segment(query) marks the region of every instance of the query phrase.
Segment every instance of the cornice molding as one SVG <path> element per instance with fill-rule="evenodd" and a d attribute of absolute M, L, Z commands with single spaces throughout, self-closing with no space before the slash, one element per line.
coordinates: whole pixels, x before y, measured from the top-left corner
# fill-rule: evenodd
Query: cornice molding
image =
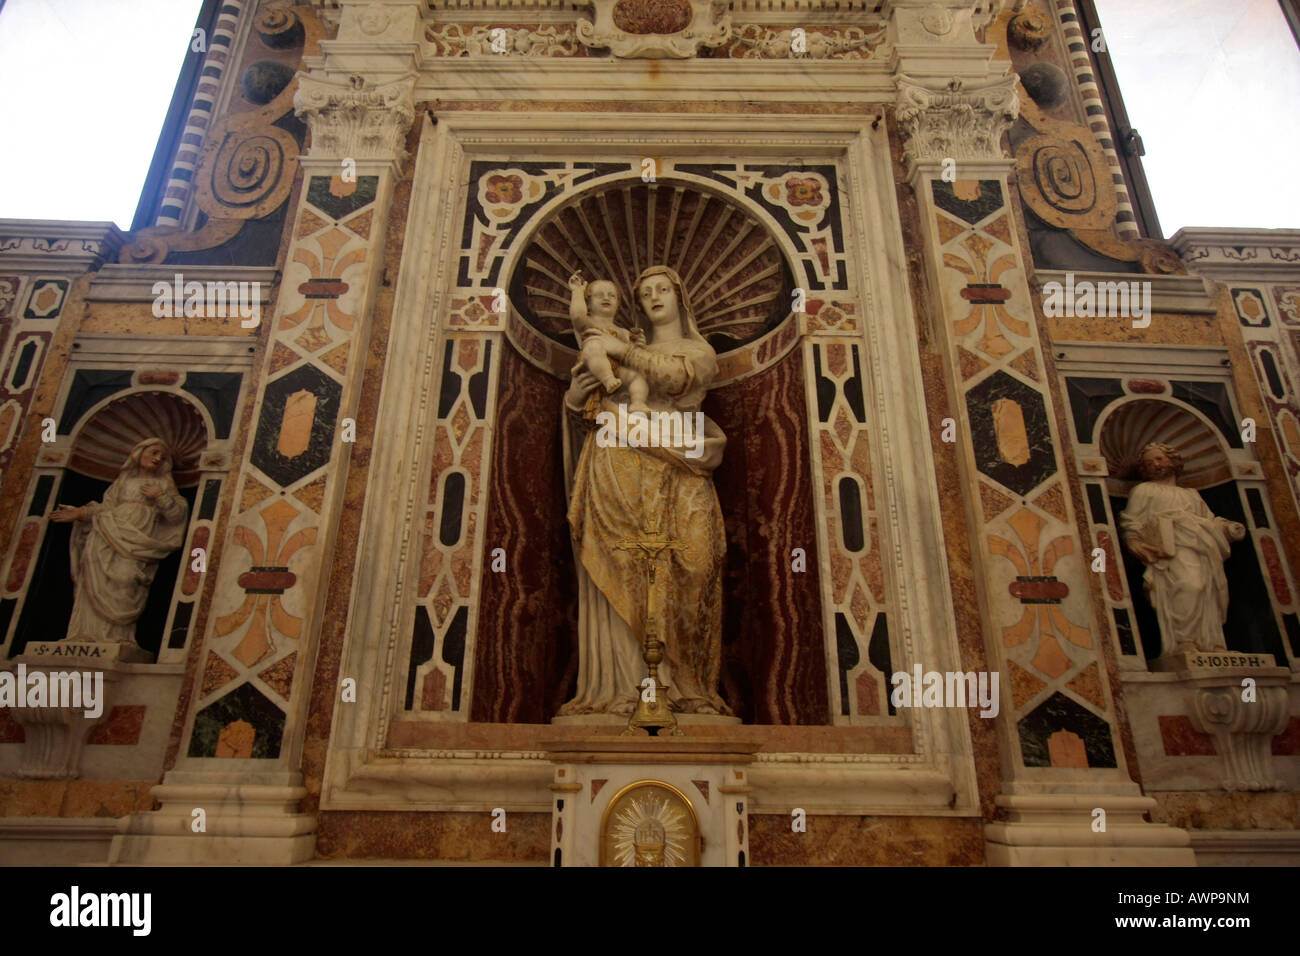
<path fill-rule="evenodd" d="M 1215 278 L 1242 279 L 1257 281 L 1285 281 L 1300 278 L 1300 230 L 1287 229 L 1181 228 L 1168 242 L 1193 271 Z"/>
<path fill-rule="evenodd" d="M 17 219 L 0 219 L 0 270 L 9 271 L 75 274 L 96 270 L 104 262 L 114 260 L 127 237 L 112 222 L 99 222 Z"/>

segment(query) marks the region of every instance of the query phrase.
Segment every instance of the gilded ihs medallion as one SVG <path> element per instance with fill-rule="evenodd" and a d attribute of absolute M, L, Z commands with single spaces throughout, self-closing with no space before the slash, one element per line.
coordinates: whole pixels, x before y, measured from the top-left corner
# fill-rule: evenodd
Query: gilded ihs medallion
<path fill-rule="evenodd" d="M 694 808 L 687 797 L 671 785 L 655 781 L 641 781 L 629 785 L 616 794 L 605 810 L 601 831 L 601 865 L 661 867 L 698 866 L 700 859 L 699 827 Z"/>

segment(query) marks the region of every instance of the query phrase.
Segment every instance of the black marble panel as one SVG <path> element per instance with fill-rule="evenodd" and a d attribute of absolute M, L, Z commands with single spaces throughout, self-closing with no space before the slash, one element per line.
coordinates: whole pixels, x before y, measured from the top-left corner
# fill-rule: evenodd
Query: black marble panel
<path fill-rule="evenodd" d="M 1137 655 L 1136 643 L 1129 617 L 1127 610 L 1117 607 L 1112 609 L 1113 618 L 1122 652 L 1127 655 Z"/>
<path fill-rule="evenodd" d="M 1261 492 L 1255 488 L 1246 488 L 1246 497 L 1254 524 L 1257 528 L 1266 529 L 1270 527 L 1267 511 Z"/>
<path fill-rule="evenodd" d="M 464 653 L 465 655 L 468 609 L 465 605 L 459 606 L 443 639 L 441 658 L 443 662 L 453 667 L 455 672 L 452 689 L 452 710 L 459 710 L 461 705 Z"/>
<path fill-rule="evenodd" d="M 460 472 L 450 472 L 445 477 L 440 498 L 441 519 L 439 540 L 445 547 L 454 547 L 459 541 L 461 536 L 464 494 L 466 487 L 465 475 Z"/>
<path fill-rule="evenodd" d="M 1022 497 L 1055 472 L 1055 462 L 1048 421 L 1042 396 L 1029 386 L 999 370 L 972 388 L 966 396 L 977 468 L 984 474 Z M 1020 407 L 1029 448 L 1029 459 L 1019 466 L 1002 459 L 992 416 L 994 403 L 1002 399 L 1010 399 Z"/>
<path fill-rule="evenodd" d="M 236 408 L 243 374 L 236 372 L 188 372 L 181 388 L 196 397 L 207 409 L 213 420 L 217 439 L 228 439 Z"/>
<path fill-rule="evenodd" d="M 1089 378 L 1072 376 L 1066 378 L 1066 392 L 1070 403 L 1077 440 L 1082 443 L 1093 443 L 1093 431 L 1100 414 L 1112 401 L 1124 395 L 1123 383 L 1117 378 Z"/>
<path fill-rule="evenodd" d="M 277 484 L 287 486 L 304 477 L 328 462 L 335 435 L 335 427 L 343 386 L 312 365 L 303 365 L 268 384 L 255 437 L 251 461 Z M 301 390 L 314 394 L 317 398 L 308 447 L 300 454 L 290 457 L 281 454 L 277 447 L 287 401 L 289 396 Z"/>
<path fill-rule="evenodd" d="M 371 175 L 357 176 L 355 187 L 349 194 L 342 196 L 335 195 L 330 188 L 334 177 L 322 176 L 312 176 L 309 181 L 307 193 L 307 201 L 317 209 L 336 221 L 344 219 L 373 202 L 377 192 L 378 177 Z"/>
<path fill-rule="evenodd" d="M 940 180 L 932 180 L 931 184 L 935 204 L 940 208 L 963 221 L 973 225 L 981 221 L 1001 208 L 1004 203 L 1000 182 L 996 180 L 978 180 L 979 195 L 974 199 L 968 200 L 958 197 L 955 192 L 953 183 Z"/>
<path fill-rule="evenodd" d="M 191 601 L 178 602 L 167 645 L 170 648 L 179 648 L 184 647 L 188 634 L 194 605 Z"/>
<path fill-rule="evenodd" d="M 130 370 L 78 369 L 75 373 L 63 410 L 58 428 L 60 434 L 69 434 L 86 412 L 92 407 L 109 397 L 130 387 L 132 374 Z"/>
<path fill-rule="evenodd" d="M 214 517 L 219 495 L 221 483 L 220 479 L 209 479 L 205 483 L 198 515 L 199 520 L 210 520 Z"/>
<path fill-rule="evenodd" d="M 1092 523 L 1103 525 L 1107 524 L 1107 514 L 1103 491 L 1100 485 L 1096 483 L 1088 483 L 1086 486 Z"/>
<path fill-rule="evenodd" d="M 409 711 L 415 709 L 416 674 L 420 666 L 432 658 L 435 640 L 435 634 L 429 619 L 428 610 L 422 606 L 416 606 L 411 648 L 409 657 L 405 701 L 405 709 Z"/>
<path fill-rule="evenodd" d="M 216 757 L 219 738 L 223 728 L 236 721 L 244 721 L 253 726 L 255 733 L 251 755 L 255 759 L 274 759 L 280 756 L 286 714 L 250 683 L 244 683 L 233 691 L 199 711 L 196 715 L 188 757 Z"/>
<path fill-rule="evenodd" d="M 1109 723 L 1057 691 L 1018 722 L 1024 764 L 1028 767 L 1051 767 L 1048 739 L 1059 730 L 1071 731 L 1083 740 L 1089 768 L 1113 768 L 1117 766 L 1111 730 Z"/>
<path fill-rule="evenodd" d="M 492 353 L 492 341 L 482 338 L 483 358 L 481 370 L 470 376 L 467 390 L 473 410 L 477 418 L 484 419 L 486 412 L 487 392 L 491 367 Z"/>
<path fill-rule="evenodd" d="M 887 684 L 885 699 L 889 715 L 894 716 L 896 712 L 888 682 L 893 673 L 892 654 L 890 647 L 886 613 L 882 611 L 877 614 L 868 646 L 868 660 L 885 676 Z"/>
<path fill-rule="evenodd" d="M 850 716 L 850 701 L 848 679 L 848 673 L 861 661 L 857 643 L 847 618 L 841 613 L 837 612 L 835 616 L 840 690 L 841 694 L 841 713 L 845 716 Z"/>
<path fill-rule="evenodd" d="M 1286 393 L 1273 352 L 1268 348 L 1260 348 L 1258 353 L 1262 369 L 1270 390 L 1276 399 L 1281 400 L 1285 398 Z"/>
<path fill-rule="evenodd" d="M 454 363 L 455 346 L 456 340 L 448 339 L 445 344 L 438 413 L 438 418 L 445 418 L 449 415 L 457 397 L 460 393 L 462 384 L 461 374 L 455 370 Z"/>
<path fill-rule="evenodd" d="M 32 500 L 27 513 L 28 516 L 39 516 L 43 515 L 54 486 L 55 478 L 51 475 L 42 475 L 37 481 Z"/>

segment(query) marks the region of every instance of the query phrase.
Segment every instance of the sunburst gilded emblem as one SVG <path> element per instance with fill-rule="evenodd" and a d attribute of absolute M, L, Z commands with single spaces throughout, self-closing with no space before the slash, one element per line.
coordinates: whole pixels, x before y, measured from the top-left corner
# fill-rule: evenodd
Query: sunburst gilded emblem
<path fill-rule="evenodd" d="M 614 797 L 607 809 L 603 837 L 603 866 L 679 867 L 699 865 L 699 832 L 694 810 L 685 796 L 668 785 L 648 782 L 630 785 Z"/>

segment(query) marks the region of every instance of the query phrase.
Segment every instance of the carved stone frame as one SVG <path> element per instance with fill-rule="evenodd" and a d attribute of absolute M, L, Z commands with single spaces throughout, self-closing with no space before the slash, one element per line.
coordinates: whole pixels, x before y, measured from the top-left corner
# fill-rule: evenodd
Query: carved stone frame
<path fill-rule="evenodd" d="M 411 437 L 376 443 L 370 477 L 340 673 L 357 681 L 357 703 L 335 706 L 321 795 L 322 810 L 458 811 L 493 806 L 524 812 L 549 812 L 551 769 L 545 751 L 385 750 L 403 620 L 409 620 L 419 565 L 417 504 L 426 492 L 433 449 L 426 439 L 434 416 L 446 327 L 425 325 L 444 316 L 446 290 L 455 284 L 455 243 L 462 206 L 455 175 L 465 154 L 490 156 L 526 147 L 536 157 L 572 152 L 574 143 L 620 155 L 698 156 L 715 150 L 727 155 L 836 158 L 846 173 L 845 211 L 852 277 L 867 316 L 861 338 L 868 364 L 864 372 L 876 428 L 878 487 L 898 580 L 909 584 L 888 597 L 896 669 L 961 669 L 935 482 L 914 479 L 933 475 L 928 422 L 887 134 L 862 116 L 613 114 L 599 117 L 561 113 L 513 114 L 450 111 L 422 129 L 394 311 L 378 420 L 381 434 Z M 979 812 L 967 712 L 963 709 L 904 710 L 914 732 L 912 754 L 827 754 L 761 753 L 752 766 L 752 813 L 787 813 L 797 805 L 813 813 L 973 816 Z M 478 605 L 477 579 L 470 603 Z"/>

